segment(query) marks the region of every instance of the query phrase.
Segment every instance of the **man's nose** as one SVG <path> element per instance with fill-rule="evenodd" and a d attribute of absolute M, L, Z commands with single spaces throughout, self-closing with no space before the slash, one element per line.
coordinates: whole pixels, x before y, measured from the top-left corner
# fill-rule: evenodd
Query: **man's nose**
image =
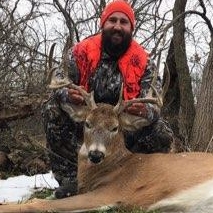
<path fill-rule="evenodd" d="M 117 30 L 121 29 L 121 25 L 120 21 L 117 21 L 114 26 L 114 29 L 119 29 Z"/>

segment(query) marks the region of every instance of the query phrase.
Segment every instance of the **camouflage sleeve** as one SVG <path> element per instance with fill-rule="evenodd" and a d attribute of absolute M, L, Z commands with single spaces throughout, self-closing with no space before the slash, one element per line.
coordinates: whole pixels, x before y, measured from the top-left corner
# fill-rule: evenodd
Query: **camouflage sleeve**
<path fill-rule="evenodd" d="M 68 76 L 75 84 L 79 84 L 80 78 L 80 74 L 77 66 L 76 61 L 73 54 L 72 49 L 71 47 L 68 52 L 67 56 L 68 64 L 67 62 L 68 68 Z"/>
<path fill-rule="evenodd" d="M 150 59 L 148 63 L 146 68 L 145 73 L 141 80 L 141 88 L 140 97 L 145 97 L 150 89 L 150 87 L 152 80 L 154 76 L 154 72 L 156 72 L 156 66 L 153 60 Z M 145 104 L 146 106 L 146 114 L 147 118 L 151 123 L 157 120 L 160 116 L 160 108 L 155 104 Z M 163 93 L 162 92 L 162 84 L 160 76 L 157 76 L 157 80 L 155 86 L 156 89 L 159 94 Z"/>

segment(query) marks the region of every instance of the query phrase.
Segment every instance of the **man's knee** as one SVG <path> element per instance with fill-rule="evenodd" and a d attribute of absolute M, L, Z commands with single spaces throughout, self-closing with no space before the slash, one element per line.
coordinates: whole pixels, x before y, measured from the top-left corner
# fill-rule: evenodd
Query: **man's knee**
<path fill-rule="evenodd" d="M 78 189 L 77 172 L 77 168 L 69 168 L 69 172 L 68 169 L 63 173 L 62 171 L 58 171 L 54 173 L 55 178 L 58 182 L 59 183 L 59 187 L 55 190 L 54 194 L 56 198 L 60 199 L 66 197 L 75 195 L 78 193 Z"/>
<path fill-rule="evenodd" d="M 152 125 L 145 127 L 141 130 L 136 132 L 127 134 L 125 135 L 127 146 L 132 152 L 152 153 L 159 152 L 167 153 L 168 152 L 172 149 L 172 145 L 174 140 L 173 137 L 173 132 L 166 121 L 159 119 L 159 120 L 152 124 Z"/>
<path fill-rule="evenodd" d="M 153 131 L 157 133 L 156 134 L 160 137 L 167 139 L 165 140 L 173 139 L 174 135 L 174 134 L 169 124 L 166 120 L 160 119 L 158 121 L 153 124 Z"/>
<path fill-rule="evenodd" d="M 174 139 L 174 134 L 168 122 L 167 121 L 160 118 L 157 122 L 153 124 L 153 133 L 156 143 L 160 144 L 159 145 L 160 150 L 162 146 L 162 152 L 170 152 L 173 147 Z"/>

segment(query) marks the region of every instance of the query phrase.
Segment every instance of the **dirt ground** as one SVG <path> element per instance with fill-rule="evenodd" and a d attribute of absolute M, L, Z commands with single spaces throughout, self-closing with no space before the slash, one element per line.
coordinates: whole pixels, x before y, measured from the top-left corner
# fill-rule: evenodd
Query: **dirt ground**
<path fill-rule="evenodd" d="M 41 121 L 40 110 L 38 109 L 34 115 L 23 119 L 20 119 L 2 124 L 0 126 L 0 180 L 9 177 L 7 176 L 20 175 L 18 174 L 33 175 L 39 173 L 47 173 L 50 169 L 49 162 L 47 157 L 48 151 L 46 148 L 46 142 L 45 135 Z"/>

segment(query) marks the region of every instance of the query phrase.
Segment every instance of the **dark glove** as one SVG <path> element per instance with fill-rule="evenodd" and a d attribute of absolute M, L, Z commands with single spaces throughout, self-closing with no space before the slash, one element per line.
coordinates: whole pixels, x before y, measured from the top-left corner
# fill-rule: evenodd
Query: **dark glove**
<path fill-rule="evenodd" d="M 146 104 L 142 103 L 133 103 L 131 106 L 126 109 L 126 112 L 137 116 L 143 117 L 147 117 L 147 113 Z"/>

